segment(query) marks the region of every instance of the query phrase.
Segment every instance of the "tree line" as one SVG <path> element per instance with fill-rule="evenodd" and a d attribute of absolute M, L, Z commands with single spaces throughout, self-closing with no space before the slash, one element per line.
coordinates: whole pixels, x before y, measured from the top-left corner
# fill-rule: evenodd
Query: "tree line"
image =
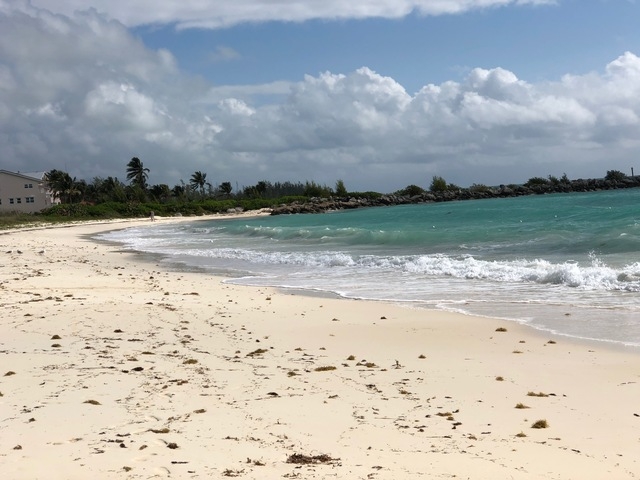
<path fill-rule="evenodd" d="M 102 218 L 147 216 L 152 212 L 161 215 L 195 215 L 266 208 L 271 208 L 274 213 L 300 213 L 369 206 L 491 198 L 551 193 L 592 191 L 606 189 L 640 187 L 640 177 L 627 175 L 617 170 L 608 170 L 604 178 L 570 180 L 565 173 L 561 178 L 550 175 L 546 177 L 533 177 L 522 184 L 491 186 L 475 183 L 466 189 L 448 182 L 441 176 L 433 176 L 427 189 L 413 184 L 393 193 L 384 195 L 377 192 L 349 192 L 342 180 L 337 180 L 334 188 L 311 181 L 301 182 L 271 182 L 263 180 L 253 185 L 233 188 L 231 182 L 225 181 L 215 186 L 209 181 L 205 172 L 195 171 L 187 183 L 183 181 L 171 187 L 166 184 L 149 185 L 149 170 L 138 157 L 133 157 L 125 166 L 127 184 L 114 177 L 96 177 L 90 182 L 79 180 L 60 170 L 52 170 L 46 174 L 50 190 L 62 203 L 40 213 L 49 217 Z"/>
<path fill-rule="evenodd" d="M 271 182 L 264 180 L 258 182 L 254 185 L 233 188 L 231 182 L 225 181 L 215 186 L 207 179 L 207 172 L 195 171 L 187 183 L 182 180 L 171 187 L 167 184 L 148 185 L 150 171 L 138 157 L 133 157 L 126 165 L 126 184 L 115 177 L 96 177 L 89 181 L 73 177 L 67 172 L 55 169 L 46 173 L 47 183 L 55 198 L 66 204 L 86 203 L 93 204 L 112 202 L 140 202 L 138 203 L 155 202 L 159 203 L 238 199 L 274 199 L 290 196 L 317 196 L 346 195 L 347 191 L 343 181 L 338 179 L 335 189 L 311 181 L 303 182 Z"/>

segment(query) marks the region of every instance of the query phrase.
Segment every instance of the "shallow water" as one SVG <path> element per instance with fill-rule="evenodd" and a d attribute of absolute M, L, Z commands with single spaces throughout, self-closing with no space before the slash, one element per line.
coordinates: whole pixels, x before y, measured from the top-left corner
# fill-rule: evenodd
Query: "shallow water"
<path fill-rule="evenodd" d="M 176 224 L 158 224 L 112 232 L 100 237 L 125 244 L 126 248 L 162 254 L 167 260 L 228 275 L 233 283 L 332 292 L 346 297 L 404 302 L 417 307 L 435 308 L 512 319 L 540 329 L 566 335 L 640 346 L 640 189 L 576 194 L 564 194 L 360 209 L 323 214 L 229 219 Z"/>

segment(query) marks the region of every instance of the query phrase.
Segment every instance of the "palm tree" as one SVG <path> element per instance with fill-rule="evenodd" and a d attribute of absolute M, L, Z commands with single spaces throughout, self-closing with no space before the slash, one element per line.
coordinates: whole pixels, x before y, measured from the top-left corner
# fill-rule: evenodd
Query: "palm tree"
<path fill-rule="evenodd" d="M 230 182 L 222 182 L 219 186 L 218 188 L 222 195 L 228 198 L 231 196 L 232 188 L 232 186 Z"/>
<path fill-rule="evenodd" d="M 55 198 L 57 198 L 64 203 L 73 203 L 74 197 L 80 197 L 82 193 L 80 188 L 82 187 L 81 183 L 77 181 L 75 177 L 73 178 L 66 172 L 54 169 L 46 173 L 46 180 Z"/>
<path fill-rule="evenodd" d="M 164 202 L 171 196 L 171 190 L 167 184 L 159 184 L 157 185 L 153 185 L 150 189 L 151 194 L 157 201 Z"/>
<path fill-rule="evenodd" d="M 204 196 L 204 188 L 208 183 L 206 179 L 207 174 L 200 171 L 196 171 L 191 178 L 190 183 L 193 189 L 199 189 L 201 195 Z"/>
<path fill-rule="evenodd" d="M 149 169 L 144 167 L 140 159 L 134 156 L 127 165 L 127 174 L 126 178 L 134 185 L 138 187 L 142 190 L 146 190 Z"/>

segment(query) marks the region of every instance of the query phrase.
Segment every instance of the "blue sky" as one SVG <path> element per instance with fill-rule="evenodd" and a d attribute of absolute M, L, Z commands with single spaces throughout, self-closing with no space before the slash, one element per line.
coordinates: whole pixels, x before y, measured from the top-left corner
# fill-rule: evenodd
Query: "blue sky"
<path fill-rule="evenodd" d="M 315 181 L 332 186 L 340 178 L 350 190 L 394 191 L 412 183 L 427 187 L 435 174 L 459 185 L 521 183 L 533 176 L 599 177 L 611 169 L 640 171 L 640 4 L 630 0 L 385 0 L 350 2 L 331 0 L 139 1 L 105 0 L 0 0 L 0 169 L 29 171 L 61 168 L 80 178 L 115 176 L 124 180 L 124 165 L 136 155 L 151 169 L 150 182 L 175 185 L 200 169 L 213 184 L 252 185 L 259 181 Z"/>
<path fill-rule="evenodd" d="M 383 75 L 392 77 L 406 88 L 409 93 L 414 93 L 427 83 L 439 84 L 448 80 L 459 80 L 474 67 L 490 68 L 503 67 L 529 81 L 554 80 L 567 73 L 579 74 L 602 69 L 605 64 L 627 50 L 640 51 L 640 5 L 624 0 L 571 0 L 548 5 L 497 7 L 452 15 L 426 16 L 414 13 L 400 19 L 331 20 L 312 20 L 304 22 L 278 22 L 242 24 L 231 28 L 176 30 L 176 25 L 135 27 L 134 31 L 150 48 L 167 48 L 174 54 L 185 71 L 203 76 L 216 84 L 266 83 L 279 80 L 298 81 L 306 74 L 315 75 L 325 71 L 344 73 L 365 66 Z M 218 48 L 227 49 L 235 54 L 229 58 L 220 57 L 212 61 Z"/>

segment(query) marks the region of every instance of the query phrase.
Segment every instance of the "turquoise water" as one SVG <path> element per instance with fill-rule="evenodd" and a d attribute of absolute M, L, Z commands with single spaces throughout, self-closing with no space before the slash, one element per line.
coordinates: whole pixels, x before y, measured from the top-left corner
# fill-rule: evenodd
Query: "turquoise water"
<path fill-rule="evenodd" d="M 359 209 L 316 215 L 298 215 L 205 221 L 168 225 L 157 224 L 107 234 L 104 238 L 122 242 L 129 248 L 162 254 L 168 260 L 229 275 L 231 282 L 250 285 L 263 285 L 330 292 L 347 297 L 400 302 L 420 308 L 434 308 L 511 319 L 546 331 L 640 347 L 640 189 L 576 194 L 567 194 Z"/>

